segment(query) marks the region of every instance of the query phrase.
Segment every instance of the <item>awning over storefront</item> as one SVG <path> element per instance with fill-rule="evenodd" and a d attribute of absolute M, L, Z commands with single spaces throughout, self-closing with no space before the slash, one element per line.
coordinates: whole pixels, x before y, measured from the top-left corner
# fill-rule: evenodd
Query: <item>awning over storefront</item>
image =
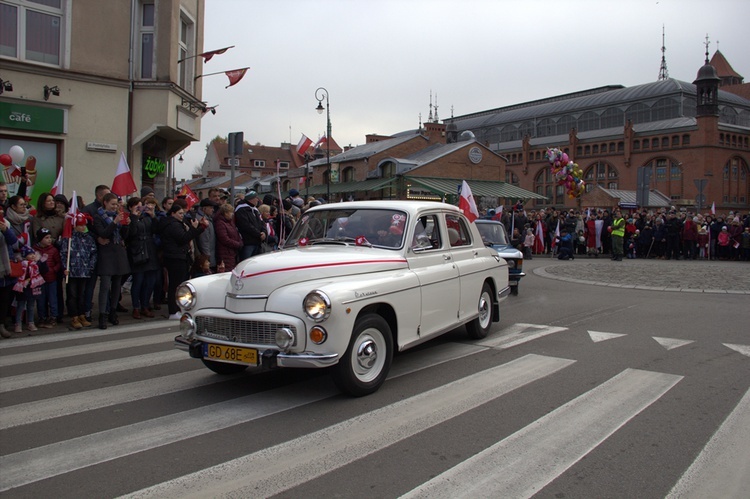
<path fill-rule="evenodd" d="M 389 186 L 396 178 L 395 177 L 385 179 L 383 178 L 352 182 L 340 183 L 330 183 L 330 191 L 332 194 L 364 191 L 373 191 L 382 189 Z M 307 189 L 301 188 L 299 193 L 314 196 L 328 193 L 328 186 L 325 184 L 308 187 Z"/>
<path fill-rule="evenodd" d="M 474 197 L 488 197 L 525 200 L 534 199 L 546 200 L 546 197 L 504 182 L 470 180 L 466 180 Z M 464 180 L 458 179 L 406 176 L 405 178 L 407 182 L 419 185 L 441 196 L 452 195 L 458 195 L 458 188 Z"/>

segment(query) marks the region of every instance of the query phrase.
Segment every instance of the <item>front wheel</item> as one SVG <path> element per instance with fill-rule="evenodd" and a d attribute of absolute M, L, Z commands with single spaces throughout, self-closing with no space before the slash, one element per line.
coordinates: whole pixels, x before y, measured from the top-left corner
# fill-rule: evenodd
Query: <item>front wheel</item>
<path fill-rule="evenodd" d="M 393 355 L 393 340 L 391 330 L 388 324 L 381 316 L 374 314 L 368 314 L 358 319 L 355 323 L 349 345 L 344 355 L 339 362 L 333 369 L 333 380 L 340 390 L 350 395 L 359 397 L 371 394 L 378 390 L 385 380 L 390 368 Z"/>
<path fill-rule="evenodd" d="M 247 366 L 238 364 L 225 363 L 202 359 L 202 361 L 207 368 L 216 373 L 222 375 L 227 375 L 236 374 L 241 372 L 247 369 Z"/>
<path fill-rule="evenodd" d="M 492 321 L 492 293 L 490 285 L 486 281 L 483 285 L 478 302 L 478 316 L 466 325 L 468 336 L 473 339 L 480 339 L 484 338 L 488 335 Z"/>

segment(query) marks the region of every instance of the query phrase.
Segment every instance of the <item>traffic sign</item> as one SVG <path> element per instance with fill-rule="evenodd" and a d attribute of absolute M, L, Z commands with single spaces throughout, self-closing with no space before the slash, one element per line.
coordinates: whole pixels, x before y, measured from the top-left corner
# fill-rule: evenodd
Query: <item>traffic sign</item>
<path fill-rule="evenodd" d="M 706 196 L 702 194 L 700 194 L 696 196 L 695 201 L 697 208 L 701 208 L 705 205 L 706 201 Z"/>

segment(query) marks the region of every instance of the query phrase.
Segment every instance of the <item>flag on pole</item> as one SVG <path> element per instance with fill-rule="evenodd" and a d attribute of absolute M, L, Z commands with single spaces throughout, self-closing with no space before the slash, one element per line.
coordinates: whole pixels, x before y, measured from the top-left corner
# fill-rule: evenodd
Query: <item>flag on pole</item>
<path fill-rule="evenodd" d="M 77 195 L 75 190 L 73 192 L 70 207 L 65 217 L 65 219 L 62 236 L 64 238 L 71 238 L 75 225 L 76 217 L 78 213 Z"/>
<path fill-rule="evenodd" d="M 187 209 L 190 210 L 192 206 L 200 201 L 198 197 L 191 189 L 187 184 L 184 184 L 179 193 L 178 196 L 184 196 L 187 204 Z"/>
<path fill-rule="evenodd" d="M 199 56 L 204 58 L 204 63 L 206 63 L 215 55 L 219 55 L 224 53 L 229 49 L 235 47 L 233 46 L 229 46 L 231 47 L 226 47 L 224 48 L 211 51 L 209 51 L 199 54 Z"/>
<path fill-rule="evenodd" d="M 224 88 L 228 88 L 238 83 L 244 76 L 249 67 L 239 69 L 227 71 L 225 73 L 229 80 L 229 84 Z"/>
<path fill-rule="evenodd" d="M 479 217 L 478 209 L 473 197 L 471 190 L 467 182 L 463 180 L 460 193 L 459 207 L 471 223 Z"/>
<path fill-rule="evenodd" d="M 558 218 L 557 224 L 554 235 L 551 242 L 551 248 L 554 249 L 556 245 L 557 241 L 557 238 L 561 237 L 560 236 L 560 222 Z"/>
<path fill-rule="evenodd" d="M 326 136 L 324 135 L 315 143 L 313 147 L 315 148 L 322 147 L 327 141 L 328 140 Z"/>
<path fill-rule="evenodd" d="M 543 254 L 545 251 L 545 247 L 543 227 L 540 219 L 537 222 L 535 235 L 534 246 L 534 252 L 537 254 Z"/>
<path fill-rule="evenodd" d="M 306 152 L 312 144 L 312 140 L 305 135 L 303 133 L 301 138 L 297 145 L 297 154 L 304 157 Z"/>
<path fill-rule="evenodd" d="M 716 213 L 715 201 L 713 202 L 712 203 L 711 210 L 711 214 L 713 215 L 717 214 Z"/>
<path fill-rule="evenodd" d="M 63 194 L 63 167 L 60 167 L 57 177 L 50 191 L 50 195 L 54 196 L 57 194 Z"/>
<path fill-rule="evenodd" d="M 111 191 L 112 192 L 121 197 L 131 194 L 137 191 L 137 188 L 134 181 L 129 167 L 126 160 L 124 152 L 122 152 L 117 168 L 116 174 L 112 184 Z"/>

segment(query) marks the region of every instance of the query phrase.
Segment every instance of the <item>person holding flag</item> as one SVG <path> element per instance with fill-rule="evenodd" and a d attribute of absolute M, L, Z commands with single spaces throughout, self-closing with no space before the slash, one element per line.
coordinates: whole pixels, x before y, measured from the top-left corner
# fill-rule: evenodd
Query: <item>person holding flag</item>
<path fill-rule="evenodd" d="M 85 298 L 86 285 L 94 275 L 98 255 L 96 241 L 86 226 L 91 222 L 91 216 L 78 210 L 76 194 L 74 190 L 71 205 L 66 218 L 61 247 L 61 257 L 66 284 L 66 304 L 68 313 L 71 318 L 70 327 L 76 330 L 91 326 L 85 315 L 87 310 Z"/>

